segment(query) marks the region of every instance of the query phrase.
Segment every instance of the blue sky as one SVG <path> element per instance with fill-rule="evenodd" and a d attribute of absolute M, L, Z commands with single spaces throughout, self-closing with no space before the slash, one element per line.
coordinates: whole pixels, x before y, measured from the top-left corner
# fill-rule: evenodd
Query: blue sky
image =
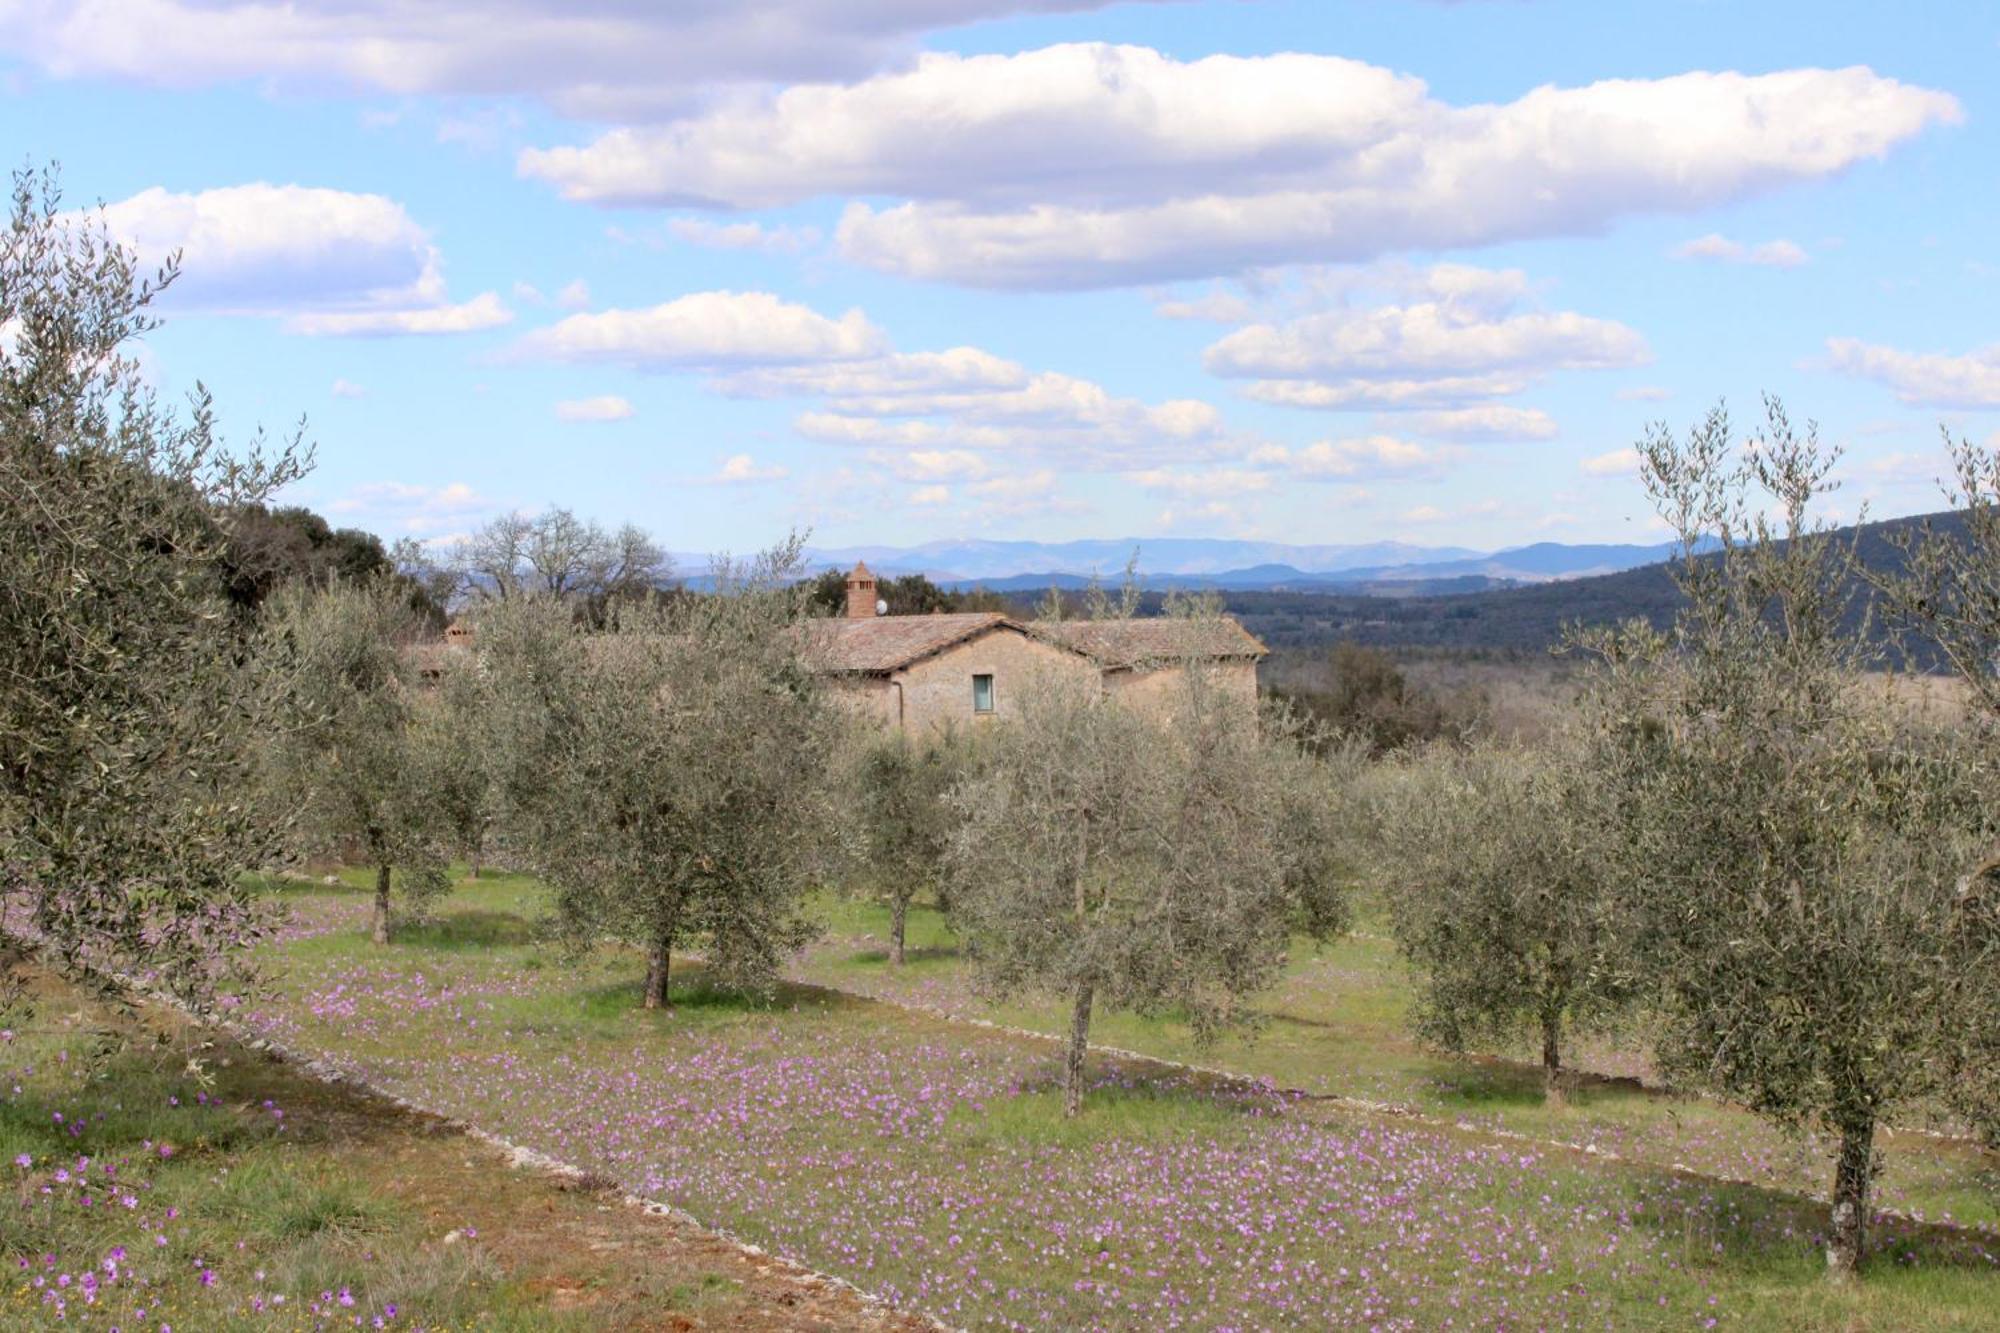
<path fill-rule="evenodd" d="M 658 5 L 620 0 L 311 0 L 270 8 L 222 0 L 0 0 L 0 108 L 22 160 L 61 162 L 70 203 L 94 203 L 142 255 L 183 247 L 187 271 L 145 353 L 149 373 L 170 392 L 204 381 L 237 434 L 306 419 L 320 462 L 296 498 L 387 537 L 449 538 L 500 511 L 562 504 L 610 522 L 639 521 L 675 550 L 750 549 L 802 525 L 822 544 L 912 543 L 940 537 L 1226 536 L 1313 543 L 1397 540 L 1477 546 L 1657 537 L 1625 451 L 1652 419 L 1684 426 L 1719 397 L 1748 425 L 1767 390 L 1848 450 L 1839 509 L 1886 515 L 1935 508 L 1939 423 L 1983 441 L 2000 434 L 2000 137 L 2000 5 L 1928 5 L 1918 23 L 1873 3 L 1562 3 L 1557 0 L 779 0 Z"/>

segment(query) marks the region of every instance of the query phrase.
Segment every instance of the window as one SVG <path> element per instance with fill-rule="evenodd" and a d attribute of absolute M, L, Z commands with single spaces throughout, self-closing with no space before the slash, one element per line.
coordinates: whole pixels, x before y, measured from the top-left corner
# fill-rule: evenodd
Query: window
<path fill-rule="evenodd" d="M 994 701 L 993 678 L 992 674 L 976 674 L 972 676 L 973 696 L 973 705 L 975 713 L 990 713 L 994 711 Z"/>

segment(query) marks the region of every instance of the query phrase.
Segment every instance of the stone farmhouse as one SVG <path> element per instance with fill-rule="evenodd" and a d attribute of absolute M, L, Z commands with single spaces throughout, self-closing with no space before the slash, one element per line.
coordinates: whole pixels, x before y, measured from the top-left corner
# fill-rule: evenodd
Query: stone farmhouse
<path fill-rule="evenodd" d="M 861 563 L 847 576 L 845 617 L 823 623 L 822 660 L 849 704 L 884 727 L 909 733 L 976 726 L 1017 712 L 1022 691 L 1049 677 L 1098 681 L 1111 696 L 1153 713 L 1169 705 L 1180 674 L 1196 661 L 1212 672 L 1215 685 L 1251 705 L 1256 701 L 1256 666 L 1269 650 L 1231 618 L 1197 622 L 1171 619 L 1026 623 L 998 613 L 887 616 L 878 598 L 876 577 Z"/>
<path fill-rule="evenodd" d="M 1269 650 L 1231 617 L 1194 621 L 1165 618 L 1101 621 L 1025 622 L 997 612 L 890 616 L 878 599 L 878 581 L 862 562 L 847 576 L 845 617 L 811 622 L 814 655 L 846 704 L 887 729 L 912 733 L 978 726 L 1017 712 L 1022 692 L 1051 677 L 1095 682 L 1114 698 L 1156 715 L 1170 707 L 1182 674 L 1195 662 L 1211 673 L 1211 684 L 1248 705 L 1256 703 L 1256 666 Z M 409 647 L 420 676 L 435 680 L 453 654 L 472 649 L 475 629 L 465 621 L 453 621 L 439 641 Z"/>

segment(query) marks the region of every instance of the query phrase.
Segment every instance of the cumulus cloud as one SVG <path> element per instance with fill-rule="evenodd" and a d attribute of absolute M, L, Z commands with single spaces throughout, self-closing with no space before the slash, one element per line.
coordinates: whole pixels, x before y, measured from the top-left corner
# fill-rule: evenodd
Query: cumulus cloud
<path fill-rule="evenodd" d="M 579 399 L 558 401 L 555 406 L 555 414 L 561 420 L 571 422 L 607 422 L 630 419 L 636 412 L 629 400 L 617 395 L 604 395 Z"/>
<path fill-rule="evenodd" d="M 1907 352 L 1850 338 L 1831 338 L 1827 343 L 1832 369 L 1885 385 L 1904 403 L 1932 407 L 1977 408 L 2000 407 L 2000 343 L 1959 355 Z"/>
<path fill-rule="evenodd" d="M 359 399 L 366 396 L 366 388 L 344 378 L 336 378 L 331 387 L 330 393 L 336 398 L 349 399 Z"/>
<path fill-rule="evenodd" d="M 748 453 L 739 453 L 725 458 L 714 474 L 701 480 L 707 484 L 722 485 L 744 485 L 781 480 L 789 475 L 789 471 L 781 465 L 757 463 Z"/>
<path fill-rule="evenodd" d="M 335 514 L 363 516 L 380 525 L 418 536 L 433 536 L 470 516 L 493 508 L 493 502 L 464 483 L 451 483 L 438 487 L 388 481 L 359 485 L 326 507 Z"/>
<path fill-rule="evenodd" d="M 1342 57 L 1300 54 L 1179 60 L 1144 47 L 1075 43 L 1009 55 L 926 54 L 907 69 L 851 84 L 802 84 L 659 126 L 619 127 L 584 145 L 525 150 L 518 166 L 573 199 L 602 204 L 756 209 L 821 197 L 885 196 L 900 203 L 850 203 L 836 232 L 850 260 L 908 276 L 989 287 L 1056 288 L 1129 284 L 1233 273 L 1253 266 L 1316 260 L 1354 261 L 1413 248 L 1441 249 L 1597 231 L 1634 213 L 1684 213 L 1835 173 L 1963 114 L 1955 98 L 1852 67 L 1747 75 L 1723 71 L 1532 90 L 1512 102 L 1456 106 L 1433 97 L 1422 80 Z"/>
<path fill-rule="evenodd" d="M 936 28 L 1021 14 L 1085 11 L 1112 0 L 761 0 L 752 19 L 737 5 L 710 1 L 642 4 L 612 0 L 266 0 L 21 0 L 0 7 L 0 44 L 55 77 L 109 77 L 153 86 L 182 87 L 248 81 L 293 88 L 398 94 L 525 95 L 540 98 L 564 113 L 589 117 L 645 116 L 684 110 L 693 92 L 719 84 L 855 77 L 905 55 L 920 34 Z"/>
<path fill-rule="evenodd" d="M 811 227 L 769 226 L 753 221 L 722 223 L 699 217 L 676 217 L 668 221 L 667 230 L 674 237 L 687 243 L 708 248 L 730 250 L 752 250 L 767 253 L 797 254 L 819 243 L 820 231 Z"/>
<path fill-rule="evenodd" d="M 1716 233 L 1710 233 L 1675 246 L 1669 253 L 1673 258 L 1716 261 L 1728 263 L 1787 268 L 1800 266 L 1808 262 L 1809 257 L 1802 247 L 1787 239 L 1781 238 L 1753 245 L 1728 238 Z"/>
<path fill-rule="evenodd" d="M 1251 464 L 1274 469 L 1299 479 L 1352 481 L 1440 475 L 1446 464 L 1458 456 L 1450 447 L 1428 446 L 1384 434 L 1364 437 L 1320 441 L 1298 448 L 1269 444 L 1258 447 L 1248 455 Z"/>
<path fill-rule="evenodd" d="M 1474 441 L 1551 439 L 1559 433 L 1556 423 L 1544 410 L 1485 404 L 1476 407 L 1418 412 L 1410 418 L 1410 426 L 1419 433 L 1448 439 Z"/>
<path fill-rule="evenodd" d="M 1269 471 L 1232 467 L 1221 467 L 1197 470 L 1149 469 L 1129 474 L 1128 480 L 1148 490 L 1183 498 L 1198 499 L 1267 492 L 1274 486 L 1274 475 Z"/>
<path fill-rule="evenodd" d="M 150 266 L 179 251 L 184 275 L 168 292 L 169 302 L 211 312 L 286 316 L 289 331 L 312 334 L 461 333 L 503 324 L 512 316 L 492 292 L 455 306 L 447 300 L 439 253 L 426 232 L 396 201 L 380 195 L 292 185 L 255 183 L 187 193 L 151 188 L 102 209 L 104 227 Z"/>
<path fill-rule="evenodd" d="M 1322 275 L 1317 289 L 1337 291 L 1333 308 L 1244 325 L 1208 347 L 1203 364 L 1218 376 L 1251 380 L 1245 392 L 1263 401 L 1299 408 L 1424 410 L 1426 430 L 1453 438 L 1548 438 L 1556 432 L 1553 421 L 1537 410 L 1486 405 L 1481 401 L 1516 394 L 1552 371 L 1622 367 L 1645 363 L 1651 356 L 1643 336 L 1623 324 L 1576 313 L 1525 308 L 1529 282 L 1519 270 L 1489 270 L 1463 265 L 1440 265 L 1428 270 L 1357 270 L 1346 279 Z M 1399 295 L 1399 304 L 1369 305 L 1347 303 L 1385 285 Z"/>
<path fill-rule="evenodd" d="M 284 326 L 288 331 L 308 335 L 337 336 L 389 336 L 468 333 L 500 327 L 512 322 L 513 314 L 491 291 L 461 304 L 402 309 L 308 312 L 287 317 Z"/>
<path fill-rule="evenodd" d="M 1640 458 L 1636 448 L 1626 447 L 1584 459 L 1579 468 L 1585 475 L 1593 477 L 1617 477 L 1636 476 L 1640 469 Z"/>
<path fill-rule="evenodd" d="M 884 335 L 856 308 L 835 320 L 766 292 L 717 291 L 691 294 L 650 308 L 609 310 L 575 315 L 524 336 L 514 349 L 519 356 L 570 362 L 613 364 L 643 370 L 716 369 L 862 359 L 886 350 Z"/>

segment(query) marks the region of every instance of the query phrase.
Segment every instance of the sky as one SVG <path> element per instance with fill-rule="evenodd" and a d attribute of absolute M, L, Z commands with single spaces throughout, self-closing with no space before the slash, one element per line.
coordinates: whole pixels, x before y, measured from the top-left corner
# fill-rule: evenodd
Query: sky
<path fill-rule="evenodd" d="M 318 465 L 288 498 L 384 536 L 447 541 L 501 512 L 561 505 L 608 523 L 638 522 L 674 551 L 749 551 L 803 527 L 819 546 L 1159 535 L 1471 546 L 1659 539 L 1631 447 L 1654 421 L 1683 431 L 1719 400 L 1747 430 L 1770 392 L 1844 451 L 1833 517 L 1938 509 L 1941 431 L 2000 444 L 2000 3 L 1935 3 L 1915 11 L 1847 0 L 1136 0 L 0 0 L 0 124 L 19 164 L 59 163 L 66 197 L 149 261 L 183 255 L 141 359 L 163 393 L 211 389 L 232 438 L 304 422 Z"/>

